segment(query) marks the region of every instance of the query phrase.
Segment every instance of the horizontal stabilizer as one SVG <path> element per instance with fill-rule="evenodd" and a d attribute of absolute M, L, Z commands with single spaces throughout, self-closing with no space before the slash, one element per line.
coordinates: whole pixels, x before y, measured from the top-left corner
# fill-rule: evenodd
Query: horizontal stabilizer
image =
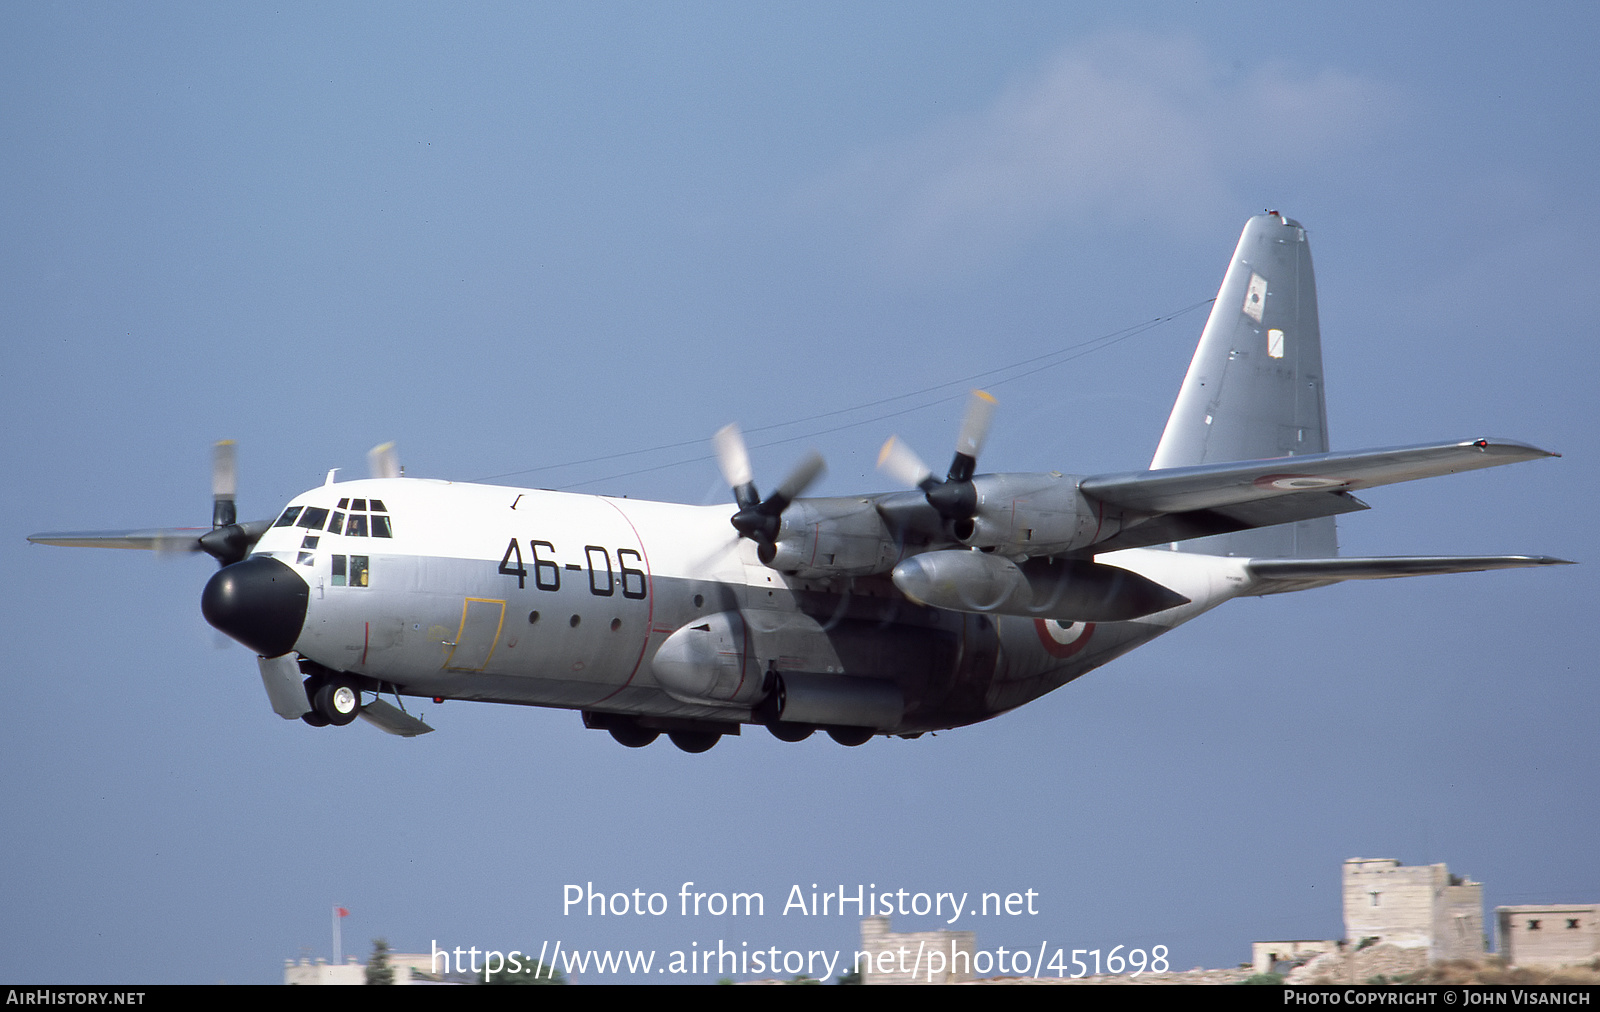
<path fill-rule="evenodd" d="M 360 714 L 362 718 L 387 733 L 403 737 L 413 737 L 432 732 L 433 728 L 395 706 L 381 699 L 375 699 L 363 705 Z"/>
<path fill-rule="evenodd" d="M 1086 477 L 1080 487 L 1084 495 L 1129 510 L 1158 514 L 1210 509 L 1307 492 L 1347 491 L 1558 455 L 1514 440 L 1477 439 L 1464 442 L 1329 453 Z"/>
<path fill-rule="evenodd" d="M 1246 564 L 1253 586 L 1247 595 L 1265 595 L 1313 588 L 1353 579 L 1377 579 L 1572 564 L 1569 560 L 1546 556 L 1398 556 L 1394 557 L 1351 557 L 1324 559 L 1253 559 Z"/>

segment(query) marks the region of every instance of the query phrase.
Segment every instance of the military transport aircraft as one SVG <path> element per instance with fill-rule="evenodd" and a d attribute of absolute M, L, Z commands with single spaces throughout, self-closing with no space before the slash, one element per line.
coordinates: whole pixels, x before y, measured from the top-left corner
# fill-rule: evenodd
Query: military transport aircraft
<path fill-rule="evenodd" d="M 948 472 L 941 480 L 898 439 L 884 445 L 879 467 L 908 490 L 852 497 L 800 498 L 823 468 L 814 454 L 765 499 L 757 493 L 743 439 L 732 425 L 712 439 L 736 510 L 403 477 L 390 444 L 372 451 L 370 479 L 328 482 L 293 499 L 274 520 L 237 522 L 233 444 L 217 444 L 212 528 L 37 534 L 43 544 L 204 551 L 221 564 L 201 596 L 209 623 L 253 650 L 274 711 L 319 726 L 348 724 L 357 717 L 406 737 L 432 730 L 404 709 L 403 695 L 579 709 L 585 723 L 637 748 L 666 733 L 680 749 L 699 753 L 751 723 L 793 742 L 822 729 L 846 746 L 883 734 L 907 737 L 981 721 L 1032 701 L 1233 597 L 1301 590 L 1343 581 L 1556 564 L 1564 560 L 1537 556 L 1339 558 L 1333 517 L 1368 507 L 1350 493 L 1367 487 L 1555 455 L 1519 442 L 1482 438 L 1352 452 L 1328 453 L 1318 314 L 1306 231 L 1272 210 L 1247 222 L 1149 470 L 1109 474 L 975 473 L 995 402 L 986 392 L 973 394 Z"/>

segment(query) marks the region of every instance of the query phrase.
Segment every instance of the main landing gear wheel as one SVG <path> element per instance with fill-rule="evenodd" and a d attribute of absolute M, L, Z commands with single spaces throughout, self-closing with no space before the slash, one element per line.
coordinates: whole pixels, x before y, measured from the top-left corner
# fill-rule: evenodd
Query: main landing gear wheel
<path fill-rule="evenodd" d="M 873 737 L 874 731 L 869 728 L 840 727 L 827 729 L 829 735 L 836 743 L 849 747 L 861 746 Z"/>
<path fill-rule="evenodd" d="M 798 742 L 807 739 L 817 730 L 813 725 L 782 722 L 772 722 L 767 725 L 769 731 L 778 739 L 787 742 Z"/>
<path fill-rule="evenodd" d="M 703 753 L 715 746 L 722 736 L 716 732 L 686 731 L 674 731 L 669 733 L 670 740 L 680 749 L 689 753 Z"/>
<path fill-rule="evenodd" d="M 659 731 L 642 728 L 636 725 L 609 728 L 609 732 L 614 739 L 623 746 L 631 748 L 642 748 L 654 742 L 659 735 Z"/>

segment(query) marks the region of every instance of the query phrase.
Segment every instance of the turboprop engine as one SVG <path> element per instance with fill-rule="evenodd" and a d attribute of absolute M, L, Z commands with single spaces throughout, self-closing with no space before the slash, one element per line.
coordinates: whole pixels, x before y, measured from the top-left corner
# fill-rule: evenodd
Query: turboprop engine
<path fill-rule="evenodd" d="M 884 445 L 878 458 L 879 469 L 904 484 L 922 490 L 928 505 L 942 518 L 945 533 L 952 539 L 970 547 L 989 549 L 1014 558 L 1059 555 L 1106 539 L 1119 532 L 1125 520 L 1119 511 L 1108 514 L 1103 506 L 1086 498 L 1079 489 L 1080 477 L 1058 472 L 975 474 L 976 463 L 995 408 L 995 398 L 983 391 L 973 391 L 958 435 L 954 455 L 946 477 L 941 481 L 909 446 L 892 436 Z"/>
<path fill-rule="evenodd" d="M 979 475 L 970 480 L 975 497 L 971 519 L 966 525 L 954 524 L 955 539 L 970 547 L 992 549 L 1012 557 L 1060 554 L 1084 547 L 1119 533 L 1121 522 L 1120 514 L 1105 515 L 1103 508 L 1088 500 L 1078 489 L 1079 476 L 1050 473 L 1008 473 Z"/>
<path fill-rule="evenodd" d="M 1019 565 L 1000 555 L 971 550 L 945 550 L 921 554 L 900 562 L 891 573 L 894 584 L 910 598 L 931 607 L 969 613 L 1006 615 L 1063 621 L 1106 622 L 1130 620 L 1188 603 L 1190 599 L 1133 572 L 1100 563 L 1075 560 L 1029 559 Z"/>
<path fill-rule="evenodd" d="M 771 568 L 801 576 L 853 576 L 884 572 L 892 566 L 900 549 L 880 514 L 869 501 L 856 498 L 807 499 L 796 503 L 783 514 L 774 542 L 757 550 L 759 559 Z"/>
<path fill-rule="evenodd" d="M 841 669 L 837 655 L 826 671 L 783 670 L 760 660 L 762 630 L 738 612 L 718 612 L 676 629 L 659 648 L 651 664 L 653 675 L 666 693 L 684 703 L 749 707 L 762 722 L 860 728 L 889 729 L 899 725 L 905 706 L 903 693 L 893 680 L 851 674 Z M 833 653 L 826 633 L 814 624 L 811 633 L 802 628 L 773 629 L 771 647 L 786 635 L 795 655 L 825 666 L 817 652 Z"/>

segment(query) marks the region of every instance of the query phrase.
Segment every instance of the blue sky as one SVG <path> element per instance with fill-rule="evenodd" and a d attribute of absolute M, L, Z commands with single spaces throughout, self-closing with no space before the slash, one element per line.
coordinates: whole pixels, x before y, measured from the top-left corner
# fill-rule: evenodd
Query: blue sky
<path fill-rule="evenodd" d="M 16 982 L 276 982 L 284 957 L 329 953 L 328 907 L 346 905 L 345 948 L 568 945 L 673 949 L 716 942 L 847 950 L 855 919 L 563 918 L 561 888 L 761 890 L 774 904 L 796 882 L 934 891 L 1038 891 L 1040 915 L 974 923 L 982 947 L 1168 945 L 1178 967 L 1233 965 L 1256 939 L 1339 934 L 1338 862 L 1353 855 L 1442 862 L 1485 883 L 1488 904 L 1596 900 L 1594 522 L 1596 197 L 1596 13 L 1580 4 L 1477 13 L 1452 5 L 1073 5 L 825 5 L 9 5 L 0 11 L 0 299 L 10 391 L 1 403 L 8 716 L 0 776 L 0 979 Z M 211 441 L 240 441 L 241 515 L 259 518 L 391 438 L 410 473 L 704 503 L 727 497 L 704 440 L 737 418 L 769 484 L 811 445 L 829 458 L 820 494 L 883 490 L 872 461 L 892 431 L 935 460 L 952 439 L 968 377 L 1121 331 L 1211 297 L 1245 218 L 1270 206 L 1307 225 L 1317 266 L 1332 441 L 1344 449 L 1491 435 L 1534 441 L 1564 457 L 1379 490 L 1339 528 L 1345 554 L 1539 552 L 1586 566 L 1366 584 L 1232 604 L 1020 711 L 973 728 L 851 750 L 749 734 L 701 755 L 621 748 L 568 712 L 456 703 L 429 710 L 438 734 L 403 742 L 364 726 L 317 731 L 271 714 L 249 654 L 206 627 L 197 605 L 211 562 L 28 546 L 31 531 L 204 523 Z M 1199 310 L 1058 366 L 1007 374 L 984 470 L 1119 471 L 1147 463 L 1204 318 Z"/>

